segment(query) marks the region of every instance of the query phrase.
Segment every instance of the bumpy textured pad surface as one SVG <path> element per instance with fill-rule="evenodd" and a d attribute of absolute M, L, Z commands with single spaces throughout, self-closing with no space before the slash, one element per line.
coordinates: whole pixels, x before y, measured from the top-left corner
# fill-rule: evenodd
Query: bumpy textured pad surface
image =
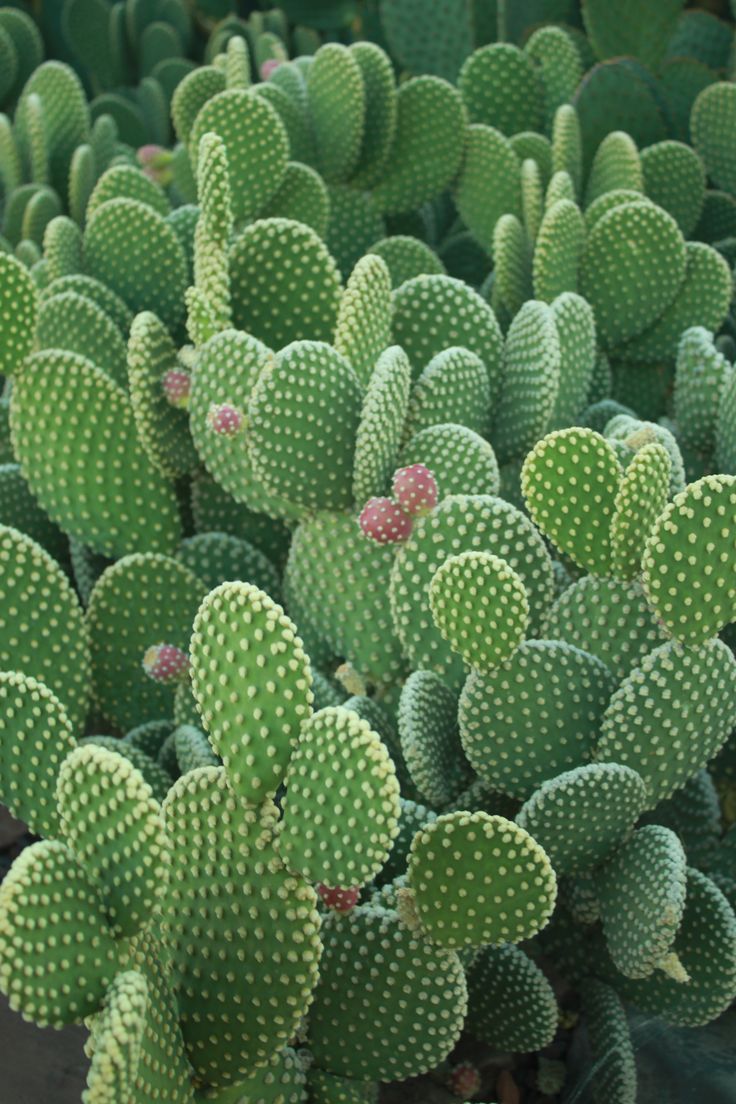
<path fill-rule="evenodd" d="M 25 266 L 9 253 L 0 252 L 0 372 L 4 375 L 11 375 L 21 364 L 24 358 L 31 350 L 37 311 L 37 292 L 32 279 Z"/>
<path fill-rule="evenodd" d="M 467 1028 L 470 1033 L 496 1050 L 507 1050 L 525 1053 L 546 1047 L 555 1034 L 558 1024 L 558 1006 L 552 986 L 540 969 L 519 947 L 509 944 L 481 948 L 468 972 L 468 1005 Z"/>
<path fill-rule="evenodd" d="M 259 801 L 276 792 L 297 742 L 301 725 L 311 714 L 311 669 L 293 623 L 270 597 L 251 584 L 227 581 L 207 595 L 195 618 L 191 648 L 193 693 L 215 752 L 222 757 L 231 787 L 245 802 Z"/>
<path fill-rule="evenodd" d="M 403 350 L 398 346 L 389 346 L 378 358 L 366 386 L 355 441 L 352 490 L 355 503 L 361 507 L 371 497 L 384 494 L 388 491 L 392 474 L 398 467 L 399 448 L 403 437 L 409 404 L 411 377 L 411 366 Z"/>
<path fill-rule="evenodd" d="M 408 861 L 408 874 L 420 923 L 430 939 L 445 947 L 481 946 L 486 943 L 518 942 L 530 938 L 546 924 L 554 908 L 557 890 L 555 875 L 546 854 L 527 832 L 504 817 L 478 813 L 458 812 L 444 815 L 420 829 L 413 841 Z"/>
<path fill-rule="evenodd" d="M 596 1099 L 614 1104 L 635 1104 L 637 1093 L 637 1072 L 628 1021 L 623 1004 L 614 990 L 600 981 L 587 979 L 581 989 L 582 1005 L 593 1063 L 592 1080 Z"/>
<path fill-rule="evenodd" d="M 117 1104 L 126 1099 L 136 1099 L 133 1095 L 141 1054 L 148 1002 L 148 986 L 145 976 L 136 970 L 128 970 L 117 974 L 106 994 L 104 1008 L 95 1019 L 91 1037 L 92 1058 L 87 1078 L 87 1086 L 82 1095 L 82 1104 Z"/>
<path fill-rule="evenodd" d="M 405 682 L 401 692 L 398 711 L 398 727 L 402 754 L 412 781 L 423 798 L 436 807 L 440 807 L 457 798 L 471 780 L 472 772 L 461 748 L 457 720 L 457 697 L 433 671 L 414 671 Z"/>

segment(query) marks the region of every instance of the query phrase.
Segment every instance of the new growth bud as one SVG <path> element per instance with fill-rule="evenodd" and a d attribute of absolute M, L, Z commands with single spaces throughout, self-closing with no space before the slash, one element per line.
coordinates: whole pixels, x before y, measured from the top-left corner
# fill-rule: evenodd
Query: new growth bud
<path fill-rule="evenodd" d="M 330 888 L 321 883 L 315 888 L 327 907 L 341 913 L 346 913 L 352 910 L 360 899 L 360 887 L 340 887 Z"/>
<path fill-rule="evenodd" d="M 169 403 L 176 408 L 184 409 L 188 408 L 191 386 L 191 378 L 188 373 L 178 369 L 170 369 L 164 375 L 162 381 L 163 390 Z"/>
<path fill-rule="evenodd" d="M 213 404 L 209 409 L 207 416 L 208 425 L 213 432 L 226 437 L 233 437 L 239 433 L 244 423 L 244 415 L 231 404 Z"/>
<path fill-rule="evenodd" d="M 407 514 L 413 517 L 420 517 L 429 513 L 438 503 L 438 487 L 434 476 L 428 468 L 421 464 L 415 464 L 396 471 L 393 477 L 392 489 L 395 499 Z"/>
<path fill-rule="evenodd" d="M 177 683 L 187 676 L 189 668 L 189 656 L 182 649 L 170 644 L 158 644 L 147 648 L 143 658 L 143 669 L 149 677 L 160 684 L 167 685 Z"/>
<path fill-rule="evenodd" d="M 411 532 L 412 524 L 412 519 L 398 504 L 385 497 L 377 497 L 369 500 L 364 507 L 359 517 L 359 523 L 362 531 L 366 537 L 380 544 L 397 543 L 407 540 Z"/>

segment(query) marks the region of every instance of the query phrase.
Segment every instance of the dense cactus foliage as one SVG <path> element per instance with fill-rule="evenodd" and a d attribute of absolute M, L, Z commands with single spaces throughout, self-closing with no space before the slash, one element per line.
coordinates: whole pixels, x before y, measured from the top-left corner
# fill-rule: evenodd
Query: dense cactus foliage
<path fill-rule="evenodd" d="M 0 989 L 16 1012 L 41 1026 L 87 1025 L 90 1063 L 84 1104 L 325 1104 L 378 1101 L 381 1085 L 429 1075 L 447 1099 L 556 1100 L 570 1083 L 562 1040 L 574 1021 L 584 1028 L 595 1104 L 635 1104 L 638 1081 L 628 1018 L 633 1009 L 685 1029 L 709 1023 L 736 1001 L 736 406 L 736 37 L 731 13 L 672 0 L 561 0 L 557 3 L 290 2 L 271 10 L 229 0 L 66 0 L 0 9 L 0 801 L 36 835 L 0 884 Z"/>

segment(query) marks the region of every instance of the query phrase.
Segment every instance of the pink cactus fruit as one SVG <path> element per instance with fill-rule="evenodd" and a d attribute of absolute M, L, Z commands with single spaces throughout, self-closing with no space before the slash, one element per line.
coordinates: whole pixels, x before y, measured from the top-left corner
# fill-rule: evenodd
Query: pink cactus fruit
<path fill-rule="evenodd" d="M 353 909 L 360 899 L 360 887 L 338 887 L 330 888 L 321 883 L 315 888 L 327 907 L 341 913 L 346 913 Z"/>
<path fill-rule="evenodd" d="M 413 517 L 420 517 L 429 513 L 437 504 L 439 498 L 437 483 L 432 472 L 424 464 L 415 464 L 395 471 L 393 478 L 392 488 L 395 499 L 407 514 Z"/>
<path fill-rule="evenodd" d="M 153 144 L 146 144 L 137 150 L 137 159 L 146 175 L 160 185 L 167 186 L 173 179 L 173 170 L 172 166 L 173 156 L 172 152 L 160 146 Z"/>
<path fill-rule="evenodd" d="M 261 63 L 260 70 L 261 81 L 267 81 L 273 71 L 279 67 L 282 63 L 282 59 L 274 58 L 268 58 Z"/>
<path fill-rule="evenodd" d="M 207 421 L 211 430 L 221 436 L 232 437 L 239 433 L 243 425 L 244 419 L 242 413 L 232 405 L 226 404 L 211 404 L 207 416 Z"/>
<path fill-rule="evenodd" d="M 170 369 L 163 375 L 162 384 L 165 395 L 169 403 L 176 408 L 184 409 L 188 408 L 191 388 L 191 378 L 188 373 L 180 369 Z"/>
<path fill-rule="evenodd" d="M 472 1099 L 481 1089 L 481 1079 L 479 1071 L 472 1063 L 466 1061 L 460 1063 L 453 1068 L 448 1077 L 448 1088 L 455 1095 L 464 1100 Z"/>
<path fill-rule="evenodd" d="M 359 525 L 364 535 L 370 539 L 380 544 L 397 543 L 407 540 L 410 535 L 412 527 L 412 519 L 398 504 L 386 497 L 376 497 L 369 500 L 364 507 L 359 517 Z"/>
<path fill-rule="evenodd" d="M 146 651 L 143 658 L 143 668 L 147 675 L 153 680 L 163 685 L 169 685 L 179 682 L 187 675 L 189 667 L 189 657 L 186 652 L 174 645 L 162 643 L 149 647 Z"/>

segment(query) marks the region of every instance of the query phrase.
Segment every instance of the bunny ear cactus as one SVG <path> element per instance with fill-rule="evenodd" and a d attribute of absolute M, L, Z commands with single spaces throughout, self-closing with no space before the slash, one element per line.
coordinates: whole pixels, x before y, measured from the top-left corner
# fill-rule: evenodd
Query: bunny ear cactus
<path fill-rule="evenodd" d="M 0 373 L 9 376 L 20 367 L 27 354 L 31 351 L 37 311 L 37 292 L 33 281 L 25 267 L 9 253 L 0 252 L 0 351 Z"/>
<path fill-rule="evenodd" d="M 485 945 L 476 955 L 467 973 L 468 987 L 468 1005 L 467 1028 L 472 1035 L 495 1049 L 525 1052 L 542 1049 L 550 1043 L 557 1030 L 559 1010 L 552 986 L 535 962 L 513 943 Z"/>
<path fill-rule="evenodd" d="M 352 485 L 353 499 L 361 504 L 373 496 L 386 492 L 392 472 L 397 468 L 400 446 L 404 436 L 409 409 L 411 378 L 411 366 L 403 350 L 398 346 L 389 346 L 379 355 L 366 383 L 358 426 L 356 432 Z"/>
<path fill-rule="evenodd" d="M 460 745 L 457 718 L 457 695 L 447 688 L 440 678 L 429 670 L 412 672 L 402 688 L 398 710 L 398 729 L 402 756 L 412 782 L 422 797 L 436 807 L 441 807 L 459 796 L 471 779 L 472 772 Z"/>

